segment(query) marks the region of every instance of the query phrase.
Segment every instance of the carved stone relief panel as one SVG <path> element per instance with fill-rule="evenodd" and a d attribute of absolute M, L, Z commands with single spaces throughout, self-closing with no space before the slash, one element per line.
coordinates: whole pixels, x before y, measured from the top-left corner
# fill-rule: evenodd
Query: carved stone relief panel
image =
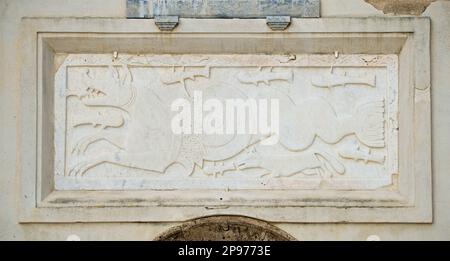
<path fill-rule="evenodd" d="M 364 18 L 292 19 L 287 33 L 269 32 L 264 19 L 184 19 L 171 34 L 161 33 L 154 21 L 129 19 L 24 18 L 19 107 L 18 124 L 20 128 L 18 168 L 20 183 L 20 222 L 180 222 L 204 216 L 220 215 L 247 216 L 272 222 L 333 223 L 432 222 L 430 67 L 430 20 L 424 17 L 392 18 Z M 257 125 L 257 131 L 248 130 Z"/>
<path fill-rule="evenodd" d="M 375 190 L 396 184 L 392 181 L 398 172 L 398 61 L 397 55 L 275 55 L 221 55 L 217 54 L 189 55 L 71 54 L 64 59 L 55 75 L 55 186 L 57 190 L 127 190 L 244 189 L 367 190 Z M 227 100 L 238 100 L 245 103 L 252 99 L 259 101 L 277 101 L 279 105 L 279 125 L 278 142 L 272 146 L 263 143 L 269 136 L 255 133 L 212 134 L 208 133 L 176 134 L 172 128 L 173 119 L 181 112 L 172 109 L 173 102 L 180 99 L 186 100 L 192 111 L 192 119 L 200 117 L 205 122 L 212 113 L 227 115 L 225 111 L 208 111 L 205 101 L 212 99 L 226 110 Z M 227 120 L 225 116 L 224 122 L 214 123 L 225 127 Z M 199 103 L 202 109 L 198 112 L 194 109 Z M 246 124 L 251 124 L 248 116 Z"/>

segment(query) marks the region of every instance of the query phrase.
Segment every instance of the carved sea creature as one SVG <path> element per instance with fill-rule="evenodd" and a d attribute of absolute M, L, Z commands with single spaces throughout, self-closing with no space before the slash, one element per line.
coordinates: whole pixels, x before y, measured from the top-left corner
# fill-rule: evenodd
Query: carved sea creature
<path fill-rule="evenodd" d="M 260 68 L 260 70 L 256 72 L 242 72 L 238 73 L 237 77 L 240 82 L 246 84 L 252 84 L 257 86 L 260 84 L 258 83 L 263 83 L 269 86 L 271 81 L 279 80 L 284 81 L 291 82 L 293 78 L 293 73 L 292 71 L 284 72 L 274 72 L 272 71 L 273 67 L 269 67 L 271 68 L 267 71 Z"/>
<path fill-rule="evenodd" d="M 311 80 L 312 85 L 316 87 L 328 88 L 340 86 L 346 87 L 345 86 L 350 84 L 361 85 L 365 85 L 373 87 L 377 86 L 376 85 L 376 75 L 370 75 L 359 77 L 335 74 L 331 73 L 326 74 L 318 76 L 314 76 Z"/>
<path fill-rule="evenodd" d="M 116 108 L 105 108 L 100 107 L 98 108 L 88 108 L 84 111 L 82 113 L 76 114 L 72 116 L 73 127 L 76 127 L 84 125 L 91 125 L 94 127 L 99 127 L 103 129 L 108 127 L 112 127 L 116 128 L 120 127 L 124 124 L 125 120 L 124 116 L 126 115 L 123 111 Z"/>
<path fill-rule="evenodd" d="M 190 96 L 186 88 L 186 84 L 185 81 L 189 79 L 190 80 L 195 81 L 196 77 L 200 77 L 209 78 L 210 76 L 210 68 L 208 65 L 206 68 L 194 70 L 186 71 L 184 66 L 182 70 L 183 71 L 175 72 L 175 66 L 173 69 L 173 73 L 172 73 L 166 77 L 162 77 L 161 82 L 167 85 L 173 84 L 180 83 L 182 84 L 187 94 Z"/>

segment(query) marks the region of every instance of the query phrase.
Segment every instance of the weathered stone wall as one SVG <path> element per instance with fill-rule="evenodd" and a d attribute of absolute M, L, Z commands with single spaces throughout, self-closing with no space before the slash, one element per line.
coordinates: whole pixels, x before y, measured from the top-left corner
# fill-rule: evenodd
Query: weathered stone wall
<path fill-rule="evenodd" d="M 399 0 L 395 1 L 381 0 L 364 0 L 371 4 L 376 8 L 383 11 L 383 13 L 387 14 L 410 15 L 418 15 L 422 14 L 425 10 L 434 0 Z"/>
<path fill-rule="evenodd" d="M 19 185 L 18 158 L 18 136 L 19 80 L 20 76 L 19 57 L 21 41 L 20 30 L 21 17 L 125 17 L 125 0 L 79 0 L 75 1 L 47 0 L 1 0 L 0 5 L 0 99 L 1 109 L 0 116 L 0 207 L 0 239 L 13 240 L 65 240 L 70 234 L 76 234 L 83 240 L 151 240 L 178 223 L 105 223 L 41 224 L 18 224 Z M 322 17 L 353 17 L 406 15 L 411 14 L 431 17 L 431 24 L 432 126 L 433 205 L 434 219 L 432 224 L 306 224 L 280 223 L 275 225 L 299 240 L 364 240 L 370 235 L 377 235 L 383 240 L 425 240 L 450 239 L 450 174 L 450 162 L 448 158 L 450 151 L 450 108 L 448 104 L 450 100 L 450 1 L 434 1 L 416 0 L 412 1 L 338 0 L 322 0 L 321 13 Z"/>

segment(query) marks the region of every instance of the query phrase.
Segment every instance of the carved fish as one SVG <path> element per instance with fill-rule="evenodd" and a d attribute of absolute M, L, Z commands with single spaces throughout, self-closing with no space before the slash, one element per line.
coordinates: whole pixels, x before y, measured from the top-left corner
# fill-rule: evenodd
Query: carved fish
<path fill-rule="evenodd" d="M 339 150 L 339 155 L 343 158 L 352 159 L 356 161 L 361 160 L 365 162 L 366 164 L 369 162 L 375 162 L 381 164 L 383 163 L 385 159 L 385 155 L 381 153 L 375 152 L 371 152 L 370 149 L 363 150 L 359 146 L 355 148 L 348 148 Z"/>
<path fill-rule="evenodd" d="M 201 70 L 187 71 L 175 72 L 173 73 L 169 76 L 161 80 L 163 83 L 167 85 L 172 84 L 179 83 L 183 84 L 183 87 L 185 85 L 185 81 L 188 79 L 195 81 L 196 76 L 197 77 L 202 77 L 209 78 L 210 74 L 210 70 L 209 67 L 207 67 Z"/>
<path fill-rule="evenodd" d="M 324 75 L 313 77 L 311 81 L 312 85 L 318 87 L 328 88 L 340 86 L 344 87 L 349 84 L 367 85 L 372 87 L 376 87 L 376 79 L 375 75 L 369 75 L 362 77 L 357 77 L 344 75 L 340 75 L 329 73 Z"/>
<path fill-rule="evenodd" d="M 263 71 L 260 71 L 251 73 L 245 72 L 243 72 L 239 73 L 237 77 L 240 82 L 246 84 L 253 84 L 257 86 L 258 86 L 259 83 L 265 83 L 266 85 L 270 85 L 270 81 L 279 80 L 291 82 L 293 77 L 293 75 L 292 71 L 286 72 L 281 72 Z"/>
<path fill-rule="evenodd" d="M 76 127 L 84 125 L 91 125 L 94 127 L 99 127 L 103 129 L 110 127 L 117 128 L 122 126 L 125 122 L 124 113 L 125 112 L 113 107 L 112 108 L 92 110 L 93 111 L 85 111 L 84 113 L 78 114 L 73 115 L 73 127 Z"/>

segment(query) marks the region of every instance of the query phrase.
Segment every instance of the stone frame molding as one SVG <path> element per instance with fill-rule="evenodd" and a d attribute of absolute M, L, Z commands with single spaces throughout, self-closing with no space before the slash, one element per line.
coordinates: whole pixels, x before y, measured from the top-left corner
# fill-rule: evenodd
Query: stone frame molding
<path fill-rule="evenodd" d="M 22 23 L 23 40 L 18 55 L 22 70 L 21 76 L 18 125 L 20 130 L 17 168 L 20 175 L 20 223 L 71 222 L 177 222 L 208 215 L 243 215 L 274 222 L 322 223 L 326 222 L 421 223 L 432 223 L 430 70 L 430 22 L 428 18 L 404 18 L 344 18 L 292 19 L 290 27 L 283 33 L 274 32 L 267 28 L 265 19 L 232 20 L 226 19 L 181 19 L 180 25 L 171 33 L 161 32 L 151 19 L 135 20 L 100 18 L 81 19 L 73 18 L 23 18 Z M 210 52 L 247 51 L 235 49 L 241 45 L 249 47 L 261 41 L 268 43 L 259 45 L 257 52 L 298 53 L 332 53 L 397 54 L 399 59 L 399 173 L 393 188 L 375 192 L 357 191 L 271 191 L 267 193 L 232 191 L 197 191 L 181 195 L 175 191 L 55 191 L 53 181 L 54 174 L 53 117 L 53 77 L 55 64 L 60 64 L 55 53 L 132 52 L 177 52 L 182 43 L 194 53 L 202 51 L 202 46 L 194 46 L 205 39 L 223 41 L 226 50 L 219 49 L 219 45 L 208 46 Z"/>

